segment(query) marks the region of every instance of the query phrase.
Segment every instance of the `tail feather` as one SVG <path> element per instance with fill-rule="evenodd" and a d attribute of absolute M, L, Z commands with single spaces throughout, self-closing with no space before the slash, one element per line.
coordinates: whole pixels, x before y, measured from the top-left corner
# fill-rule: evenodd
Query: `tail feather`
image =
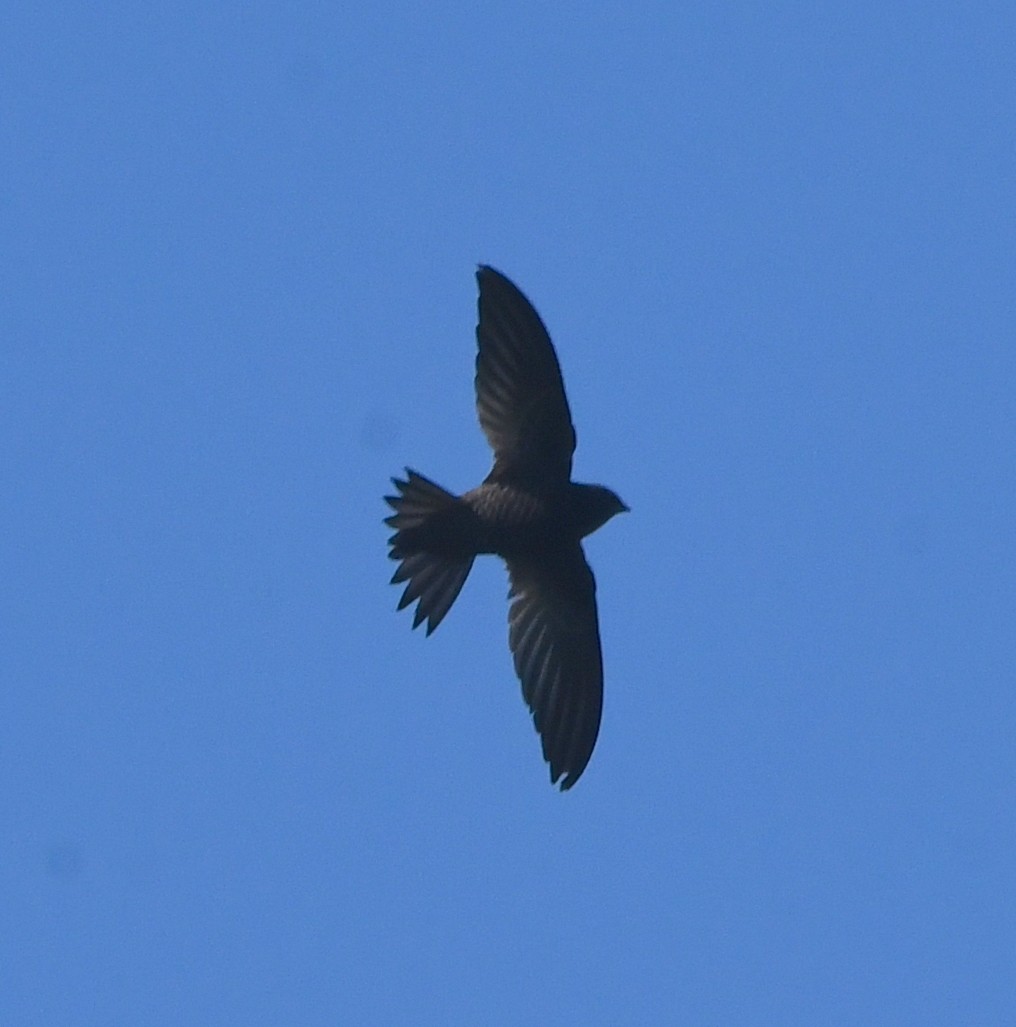
<path fill-rule="evenodd" d="M 458 498 L 412 470 L 407 469 L 407 480 L 392 479 L 399 494 L 384 498 L 396 513 L 385 519 L 385 523 L 397 530 L 389 540 L 391 559 L 402 561 L 391 579 L 393 584 L 409 582 L 397 606 L 400 610 L 419 599 L 414 615 L 414 629 L 427 620 L 426 635 L 432 633 L 447 613 L 457 597 L 471 569 L 474 555 L 442 551 L 440 526 L 441 514 L 451 515 L 458 502 Z"/>

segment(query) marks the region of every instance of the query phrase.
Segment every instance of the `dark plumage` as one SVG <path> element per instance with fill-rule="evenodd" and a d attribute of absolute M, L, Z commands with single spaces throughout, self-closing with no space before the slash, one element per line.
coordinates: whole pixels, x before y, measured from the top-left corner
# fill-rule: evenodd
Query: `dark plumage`
<path fill-rule="evenodd" d="M 429 636 L 452 606 L 478 554 L 497 554 L 506 560 L 510 579 L 509 642 L 525 699 L 533 715 L 553 782 L 568 790 L 584 771 L 596 742 L 602 710 L 602 663 L 593 574 L 585 559 L 580 540 L 627 507 L 615 493 L 603 487 L 570 481 L 576 439 L 555 350 L 538 313 L 512 282 L 491 267 L 481 266 L 477 273 L 479 289 L 475 386 L 480 424 L 494 452 L 494 464 L 483 484 L 458 498 L 410 469 L 405 480 L 393 479 L 399 495 L 385 497 L 395 513 L 384 522 L 397 530 L 389 541 L 391 558 L 400 562 L 391 582 L 407 584 L 398 609 L 417 601 L 413 628 L 426 620 Z"/>

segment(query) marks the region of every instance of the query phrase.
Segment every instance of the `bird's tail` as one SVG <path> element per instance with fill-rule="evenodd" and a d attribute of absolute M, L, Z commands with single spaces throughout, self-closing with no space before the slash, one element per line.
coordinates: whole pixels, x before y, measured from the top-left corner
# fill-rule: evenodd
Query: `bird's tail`
<path fill-rule="evenodd" d="M 416 472 L 407 469 L 405 481 L 392 478 L 399 495 L 384 497 L 395 513 L 384 520 L 396 532 L 389 540 L 391 558 L 401 562 L 392 579 L 392 583 L 409 582 L 397 606 L 401 610 L 419 598 L 414 615 L 414 628 L 427 619 L 427 636 L 437 627 L 456 599 L 470 571 L 475 554 L 456 546 L 456 518 L 464 509 L 458 498 Z"/>

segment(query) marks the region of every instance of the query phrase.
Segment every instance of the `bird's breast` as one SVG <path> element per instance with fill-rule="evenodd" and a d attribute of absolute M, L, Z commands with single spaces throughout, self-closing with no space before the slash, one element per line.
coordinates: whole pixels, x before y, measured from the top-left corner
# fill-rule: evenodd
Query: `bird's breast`
<path fill-rule="evenodd" d="M 475 514 L 482 536 L 481 551 L 504 555 L 531 550 L 553 543 L 563 526 L 559 510 L 551 497 L 544 496 L 523 487 L 495 482 L 487 482 L 462 497 Z"/>

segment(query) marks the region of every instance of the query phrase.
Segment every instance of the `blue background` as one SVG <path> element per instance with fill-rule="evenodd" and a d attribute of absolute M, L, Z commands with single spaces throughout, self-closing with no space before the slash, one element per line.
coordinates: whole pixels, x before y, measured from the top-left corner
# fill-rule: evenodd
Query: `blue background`
<path fill-rule="evenodd" d="M 1016 1019 L 1016 547 L 1015 543 L 1016 17 L 1010 4 L 375 4 L 98 4 L 21 5 L 5 16 L 0 111 L 2 542 L 0 546 L 0 1020 L 4 1025 L 445 1023 L 990 1024 Z M 481 560 L 452 613 L 430 640 L 396 612 L 381 496 L 406 463 L 456 491 L 476 485 L 490 461 L 472 406 L 476 262 L 513 276 L 547 320 L 561 358 L 579 438 L 575 476 L 613 486 L 633 509 L 587 542 L 598 579 L 607 686 L 604 726 L 590 769 L 571 794 L 552 791 L 507 653 L 504 568 Z"/>

